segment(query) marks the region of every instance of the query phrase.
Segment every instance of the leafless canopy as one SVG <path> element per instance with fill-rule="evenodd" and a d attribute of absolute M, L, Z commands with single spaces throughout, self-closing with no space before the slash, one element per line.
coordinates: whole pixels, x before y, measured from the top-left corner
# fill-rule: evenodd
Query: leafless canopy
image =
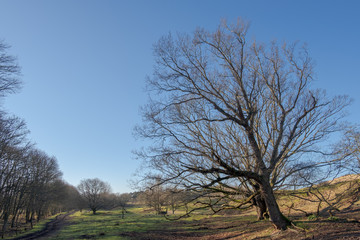
<path fill-rule="evenodd" d="M 78 189 L 80 193 L 86 200 L 89 207 L 93 212 L 93 214 L 96 214 L 96 211 L 104 205 L 105 195 L 111 192 L 111 188 L 109 184 L 97 178 L 93 178 L 95 179 L 88 179 L 82 180 L 78 186 Z"/>
<path fill-rule="evenodd" d="M 20 68 L 16 62 L 16 58 L 14 56 L 10 55 L 6 52 L 9 47 L 4 42 L 0 40 L 0 96 L 2 97 L 6 95 L 7 94 L 12 93 L 19 89 L 21 85 L 21 82 L 19 78 L 20 72 Z"/>
<path fill-rule="evenodd" d="M 265 188 L 274 188 L 284 183 L 287 178 L 298 171 L 326 164 L 326 162 L 317 162 L 312 156 L 322 151 L 319 145 L 332 133 L 340 130 L 339 121 L 343 116 L 342 110 L 350 102 L 343 96 L 328 98 L 324 91 L 312 89 L 310 86 L 313 79 L 313 64 L 306 48 L 291 44 L 278 45 L 275 41 L 269 45 L 260 44 L 256 42 L 247 42 L 246 36 L 248 24 L 240 20 L 236 25 L 221 24 L 215 32 L 209 32 L 203 29 L 197 29 L 192 35 L 180 34 L 174 37 L 170 34 L 161 38 L 154 48 L 156 63 L 154 74 L 148 81 L 149 90 L 154 93 L 149 103 L 144 109 L 144 125 L 136 129 L 140 136 L 154 140 L 153 146 L 138 155 L 149 161 L 153 168 L 159 170 L 166 180 L 190 188 L 236 190 L 242 182 L 259 184 L 263 195 L 267 195 Z"/>

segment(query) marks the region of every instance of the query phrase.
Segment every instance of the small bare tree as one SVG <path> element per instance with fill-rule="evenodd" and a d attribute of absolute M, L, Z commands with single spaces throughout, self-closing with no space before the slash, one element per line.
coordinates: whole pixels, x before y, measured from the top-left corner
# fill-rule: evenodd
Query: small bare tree
<path fill-rule="evenodd" d="M 164 206 L 166 209 L 167 205 L 167 202 L 165 190 L 161 184 L 160 183 L 160 178 L 158 177 L 153 178 L 155 179 L 148 179 L 147 183 L 143 187 L 145 188 L 143 192 L 145 203 L 150 207 L 155 210 L 156 214 L 161 214 L 164 210 L 163 211 Z"/>
<path fill-rule="evenodd" d="M 341 141 L 334 146 L 334 153 L 339 157 L 337 158 L 342 158 L 344 159 L 342 163 L 347 170 L 353 173 L 359 173 L 360 167 L 360 132 L 357 126 L 348 126 L 344 131 Z"/>
<path fill-rule="evenodd" d="M 95 178 L 93 179 L 89 179 L 81 180 L 80 184 L 78 185 L 78 189 L 80 193 L 86 200 L 89 207 L 92 211 L 94 215 L 98 209 L 102 207 L 104 195 L 112 191 L 109 184 L 100 180 L 101 179 Z"/>

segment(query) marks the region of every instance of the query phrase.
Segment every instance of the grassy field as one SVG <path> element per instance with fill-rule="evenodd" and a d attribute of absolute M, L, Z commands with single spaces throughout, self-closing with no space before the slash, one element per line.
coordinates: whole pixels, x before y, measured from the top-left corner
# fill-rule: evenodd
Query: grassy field
<path fill-rule="evenodd" d="M 255 231 L 257 237 L 265 237 L 270 235 L 273 231 L 272 225 L 268 221 L 257 222 L 255 215 L 242 216 L 234 215 L 215 215 L 199 214 L 180 220 L 174 221 L 170 221 L 161 216 L 154 214 L 147 209 L 138 207 L 134 207 L 129 209 L 124 219 L 121 219 L 121 210 L 107 211 L 100 211 L 95 216 L 90 212 L 77 212 L 73 214 L 69 224 L 49 239 L 146 239 L 216 239 L 233 238 L 241 236 L 246 239 L 246 235 L 253 236 Z M 251 223 L 251 228 L 248 227 Z"/>
<path fill-rule="evenodd" d="M 348 220 L 342 216 L 331 218 L 316 219 L 302 218 L 294 221 L 295 225 L 290 229 L 284 232 L 275 231 L 271 223 L 267 220 L 261 221 L 257 221 L 254 212 L 249 212 L 238 215 L 215 215 L 211 216 L 204 214 L 195 215 L 188 218 L 176 221 L 170 221 L 161 216 L 156 215 L 146 209 L 138 207 L 134 207 L 129 210 L 124 219 L 121 218 L 121 211 L 116 210 L 112 211 L 100 211 L 95 216 L 90 212 L 76 212 L 71 219 L 67 226 L 47 239 L 130 239 L 143 240 L 148 239 L 166 240 L 185 239 L 189 240 L 194 239 L 214 240 L 227 239 L 242 239 L 246 240 L 255 239 L 271 239 L 275 240 L 286 239 L 321 239 L 325 240 L 346 239 L 358 239 L 353 237 L 360 237 L 360 232 L 359 221 Z M 355 216 L 359 216 L 359 212 L 355 212 Z"/>
<path fill-rule="evenodd" d="M 245 212 L 235 211 L 227 214 L 209 215 L 209 212 L 203 211 L 189 217 L 176 221 L 170 221 L 146 208 L 136 207 L 129 208 L 123 220 L 120 210 L 108 211 L 99 211 L 97 215 L 93 215 L 89 212 L 76 212 L 72 217 L 68 225 L 49 239 L 158 239 L 207 239 L 211 240 L 224 239 L 319 239 L 360 239 L 360 206 L 359 195 L 354 201 L 354 195 L 350 196 L 344 195 L 344 190 L 359 189 L 358 179 L 341 179 L 331 184 L 320 186 L 309 193 L 307 189 L 296 191 L 297 198 L 291 195 L 291 191 L 278 194 L 278 201 L 282 211 L 294 223 L 293 227 L 284 232 L 275 231 L 269 220 L 257 221 L 255 210 L 251 209 Z M 319 208 L 319 202 L 315 200 L 320 196 L 324 197 L 320 206 L 324 210 L 322 217 L 314 217 L 313 213 Z M 336 216 L 327 216 L 328 205 L 325 201 L 340 211 L 334 211 Z M 305 212 L 313 215 L 305 215 Z M 303 211 L 296 210 L 301 208 Z"/>
<path fill-rule="evenodd" d="M 153 239 L 159 240 L 164 239 L 207 239 L 211 240 L 230 239 L 292 239 L 316 239 L 320 240 L 351 239 L 360 239 L 360 186 L 358 180 L 346 179 L 343 181 L 338 181 L 329 185 L 319 186 L 310 192 L 306 189 L 296 191 L 297 198 L 293 196 L 291 191 L 278 192 L 278 201 L 282 211 L 294 224 L 289 230 L 280 232 L 275 230 L 269 220 L 257 221 L 255 210 L 251 209 L 243 212 L 233 211 L 211 216 L 208 211 L 204 210 L 189 217 L 174 221 L 167 220 L 164 216 L 156 215 L 151 209 L 140 206 L 130 207 L 123 220 L 121 210 L 100 211 L 94 216 L 91 211 L 75 212 L 61 228 L 62 229 L 43 239 L 55 239 L 59 240 L 72 239 L 134 239 L 138 240 Z M 333 207 L 335 216 L 327 215 L 329 203 Z M 323 211 L 321 218 L 313 215 L 320 206 Z M 351 195 L 346 195 L 343 190 L 355 189 Z M 323 197 L 321 204 L 316 200 L 319 196 Z M 37 225 L 38 230 L 43 225 Z"/>
<path fill-rule="evenodd" d="M 159 240 L 164 239 L 206 239 L 210 240 L 231 239 L 271 239 L 275 240 L 286 239 L 321 239 L 325 240 L 346 239 L 360 239 L 360 205 L 350 213 L 347 211 L 335 218 L 311 219 L 307 217 L 297 218 L 294 222 L 296 226 L 284 232 L 275 231 L 272 225 L 268 220 L 260 221 L 256 221 L 256 216 L 253 210 L 233 215 L 215 215 L 209 216 L 205 212 L 177 221 L 171 221 L 167 220 L 162 216 L 157 215 L 148 209 L 139 207 L 133 207 L 129 209 L 124 219 L 122 219 L 120 210 L 106 211 L 100 211 L 95 215 L 88 211 L 78 212 L 74 213 L 70 219 L 63 225 L 60 231 L 56 231 L 52 235 L 44 237 L 43 239 L 115 239 L 134 239 L 138 240 L 153 239 Z M 348 215 L 358 220 L 350 220 L 346 218 Z"/>

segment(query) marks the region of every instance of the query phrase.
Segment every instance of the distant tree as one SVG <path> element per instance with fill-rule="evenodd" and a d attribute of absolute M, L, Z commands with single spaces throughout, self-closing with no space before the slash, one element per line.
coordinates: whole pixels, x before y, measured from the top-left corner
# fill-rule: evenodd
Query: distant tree
<path fill-rule="evenodd" d="M 121 207 L 122 211 L 122 217 L 123 219 L 126 212 L 126 209 L 131 199 L 131 194 L 127 193 L 121 193 L 123 194 L 118 194 L 117 197 L 117 202 L 120 207 Z"/>
<path fill-rule="evenodd" d="M 108 193 L 103 194 L 103 204 L 102 208 L 106 210 L 110 210 L 115 208 L 119 206 L 117 196 L 116 194 L 110 192 Z"/>
<path fill-rule="evenodd" d="M 63 182 L 62 183 L 62 187 L 60 186 L 61 189 L 63 189 L 61 195 L 58 199 L 61 209 L 67 211 L 74 209 L 77 209 L 82 210 L 85 206 L 86 208 L 86 203 L 80 194 L 77 188 L 67 183 Z"/>
<path fill-rule="evenodd" d="M 346 160 L 341 163 L 348 169 L 346 170 L 348 170 L 353 173 L 359 173 L 360 167 L 360 130 L 355 126 L 348 126 L 344 131 L 341 141 L 334 146 L 334 153 L 339 157 L 337 158 L 342 158 Z"/>
<path fill-rule="evenodd" d="M 160 184 L 161 179 L 157 177 L 153 178 L 155 179 L 148 179 L 147 183 L 143 187 L 145 188 L 143 192 L 143 197 L 147 206 L 151 207 L 157 214 L 161 214 L 164 210 L 163 207 L 167 208 L 167 200 L 166 191 L 164 187 Z"/>
<path fill-rule="evenodd" d="M 89 179 L 81 180 L 80 184 L 78 185 L 78 189 L 80 193 L 86 200 L 89 208 L 92 210 L 93 214 L 96 214 L 96 211 L 104 205 L 105 195 L 111 192 L 111 188 L 109 184 L 100 180 L 101 179 L 95 178 L 93 179 Z"/>
<path fill-rule="evenodd" d="M 249 43 L 246 36 L 248 24 L 240 20 L 236 25 L 222 24 L 213 32 L 198 28 L 193 34 L 178 34 L 176 38 L 169 34 L 161 38 L 154 46 L 156 64 L 153 77 L 148 80 L 149 88 L 154 94 L 144 109 L 145 124 L 137 129 L 140 136 L 151 139 L 154 144 L 146 151 L 140 151 L 137 155 L 148 161 L 149 165 L 156 170 L 155 174 L 162 174 L 161 182 L 167 182 L 179 187 L 199 192 L 199 197 L 219 195 L 235 200 L 236 195 L 243 195 L 243 184 L 246 183 L 250 192 L 243 203 L 250 203 L 256 196 L 260 196 L 256 200 L 267 209 L 270 218 L 277 229 L 286 229 L 290 223 L 281 213 L 273 191 L 285 185 L 292 175 L 297 173 L 322 168 L 331 162 L 323 158 L 326 154 L 321 147 L 331 134 L 341 130 L 340 120 L 343 116 L 343 109 L 350 103 L 346 96 L 327 97 L 326 92 L 311 88 L 311 83 L 314 77 L 312 61 L 306 48 L 300 48 L 295 44 L 285 44 L 281 46 L 275 42 L 267 46 L 254 41 Z"/>

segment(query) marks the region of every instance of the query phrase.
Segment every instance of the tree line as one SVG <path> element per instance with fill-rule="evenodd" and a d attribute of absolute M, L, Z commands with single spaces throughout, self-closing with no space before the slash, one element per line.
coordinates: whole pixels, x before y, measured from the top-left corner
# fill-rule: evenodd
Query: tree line
<path fill-rule="evenodd" d="M 61 178 L 62 174 L 58 166 L 56 158 L 47 154 L 36 147 L 28 138 L 28 130 L 24 121 L 18 117 L 10 114 L 3 110 L 0 110 L 0 214 L 2 226 L 1 232 L 3 236 L 8 226 L 14 227 L 24 218 L 26 222 L 32 224 L 33 220 L 39 220 L 50 213 L 54 213 L 71 207 L 63 202 L 66 190 L 71 191 L 71 187 L 63 182 Z M 17 63 L 16 58 L 7 53 L 9 46 L 0 40 L 0 97 L 3 98 L 9 94 L 17 92 L 21 87 L 21 82 L 20 78 L 21 70 Z"/>
<path fill-rule="evenodd" d="M 79 186 L 75 187 L 65 182 L 62 178 L 62 173 L 59 168 L 56 157 L 49 155 L 35 146 L 28 138 L 29 133 L 25 121 L 16 116 L 11 115 L 4 110 L 0 108 L 0 213 L 1 235 L 3 238 L 9 227 L 16 230 L 22 224 L 30 224 L 31 229 L 34 221 L 38 221 L 45 217 L 67 210 L 89 208 L 95 213 L 99 208 L 108 209 L 121 206 L 124 210 L 129 199 L 126 194 L 112 194 L 110 185 L 98 179 L 88 179 L 82 180 Z M 9 46 L 0 40 L 0 98 L 4 98 L 10 94 L 18 92 L 20 90 L 22 83 L 20 78 L 21 70 L 16 58 L 8 53 Z"/>

